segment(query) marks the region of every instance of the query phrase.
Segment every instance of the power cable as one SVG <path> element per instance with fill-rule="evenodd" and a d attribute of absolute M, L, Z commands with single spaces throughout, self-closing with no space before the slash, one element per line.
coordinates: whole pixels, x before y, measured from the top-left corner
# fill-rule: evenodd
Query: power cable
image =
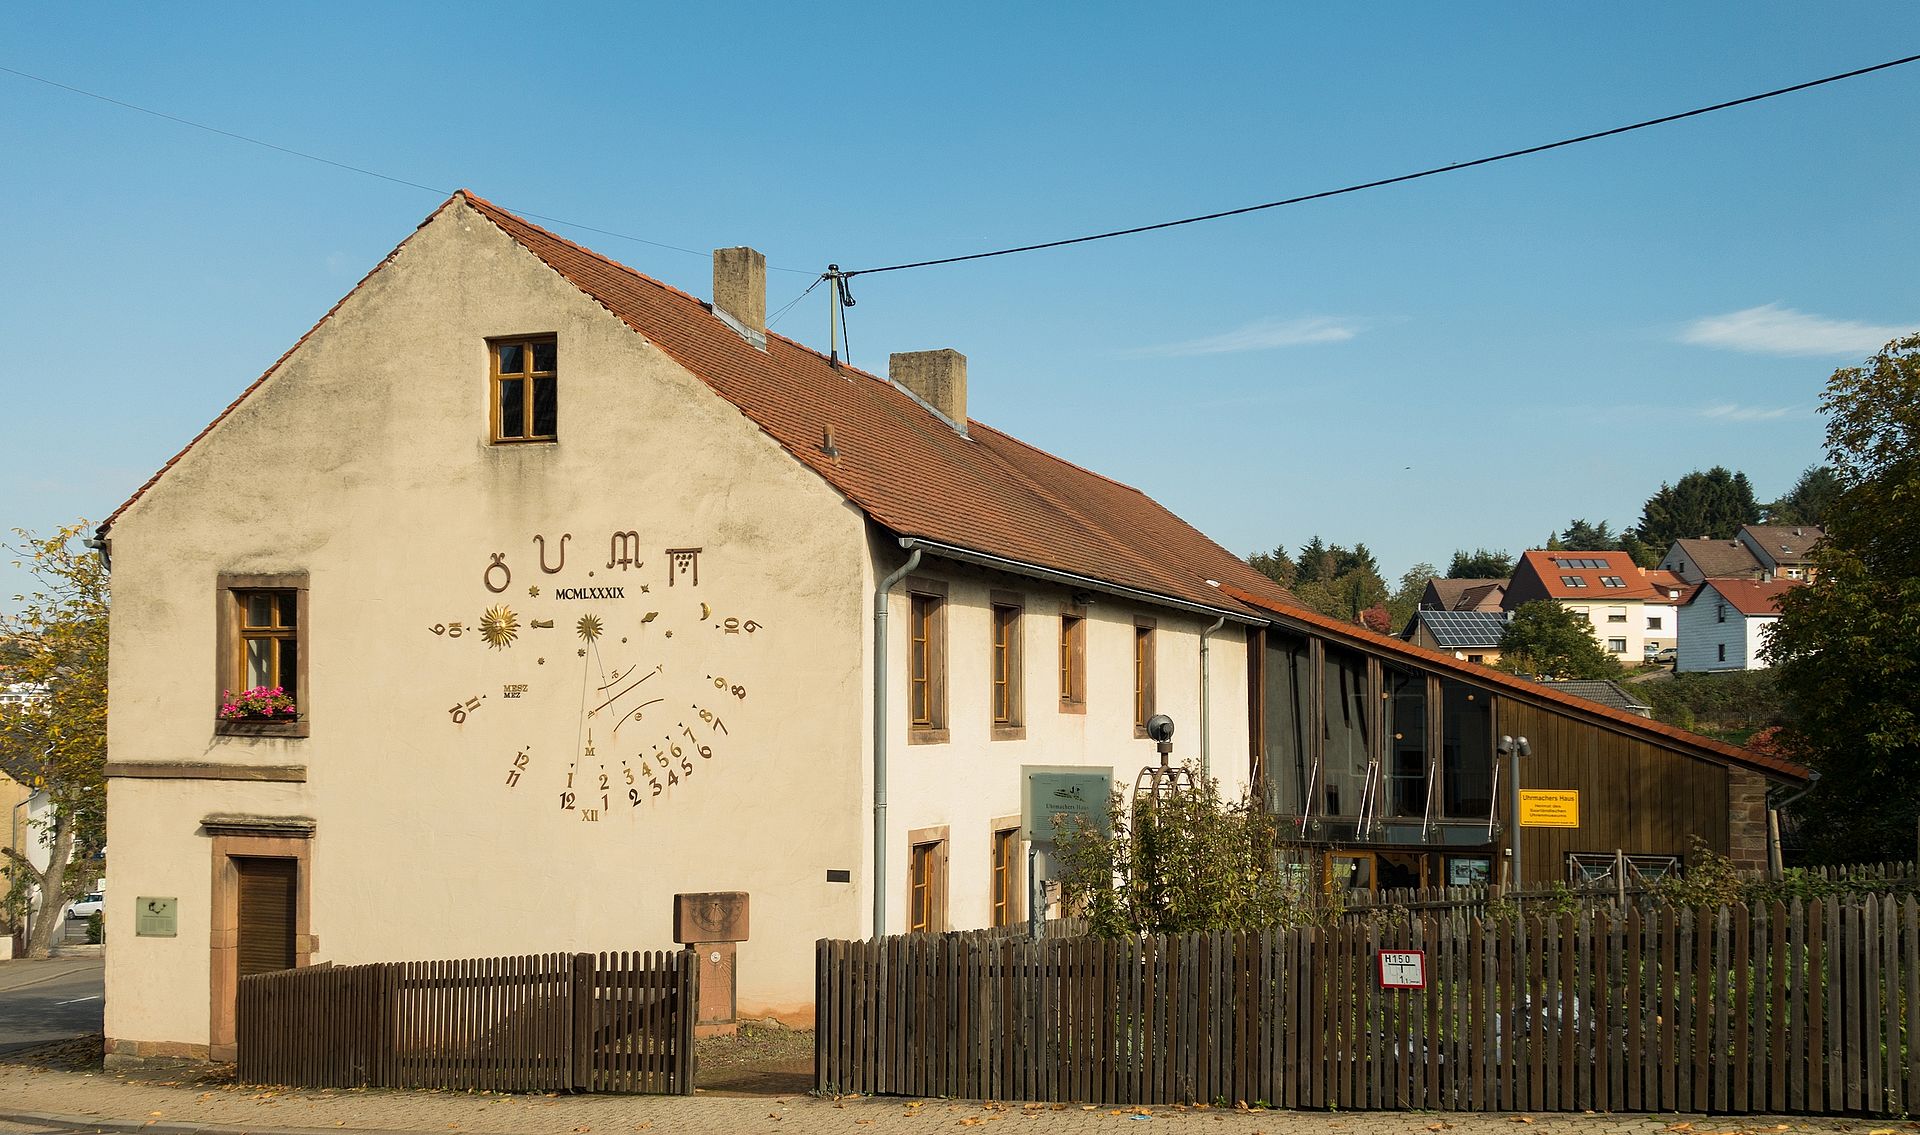
<path fill-rule="evenodd" d="M 449 196 L 454 192 L 284 146 L 129 102 L 6 66 L 0 66 L 2 72 L 143 114 L 284 154 L 441 196 Z M 669 244 L 512 207 L 514 213 L 530 218 L 666 250 L 704 257 L 711 253 Z M 805 270 L 771 266 L 776 271 L 807 275 Z"/>
<path fill-rule="evenodd" d="M 1911 55 L 1898 59 L 1699 108 L 1467 161 L 1294 197 L 1168 221 L 985 252 L 917 261 L 874 268 L 841 271 L 842 278 L 965 262 L 1055 248 L 1178 227 L 1349 194 L 1532 155 L 1745 105 L 1920 61 L 1920 55 Z"/>
<path fill-rule="evenodd" d="M 822 282 L 828 279 L 828 275 L 821 273 L 800 294 L 777 310 L 767 321 L 767 327 L 771 328 Z"/>

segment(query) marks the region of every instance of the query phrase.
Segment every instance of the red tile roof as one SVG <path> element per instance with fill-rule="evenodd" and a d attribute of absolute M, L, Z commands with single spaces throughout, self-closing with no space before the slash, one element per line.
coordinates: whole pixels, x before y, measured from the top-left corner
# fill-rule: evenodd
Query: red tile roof
<path fill-rule="evenodd" d="M 1661 603 L 1672 602 L 1667 589 L 1684 590 L 1688 585 L 1670 572 L 1640 568 L 1626 552 L 1573 552 L 1530 550 L 1523 554 L 1516 568 L 1516 577 L 1531 571 L 1552 599 L 1593 603 L 1609 601 L 1634 600 Z M 1609 587 L 1602 584 L 1605 577 L 1619 578 L 1621 586 Z"/>
<path fill-rule="evenodd" d="M 886 379 L 841 364 L 777 334 L 768 334 L 765 352 L 751 345 L 697 299 L 552 233 L 463 190 L 435 211 L 465 203 L 731 402 L 771 437 L 887 528 L 903 536 L 927 539 L 1212 608 L 1260 617 L 1207 581 L 1218 581 L 1284 603 L 1289 593 L 1140 492 L 1037 449 L 981 423 L 971 421 L 964 437 Z M 164 467 L 101 527 L 109 526 L 165 472 Z M 221 414 L 222 419 L 288 357 L 284 356 Z M 823 435 L 831 427 L 837 457 L 822 452 Z"/>
<path fill-rule="evenodd" d="M 1761 581 L 1743 578 L 1707 579 L 1689 600 L 1698 599 L 1709 587 L 1715 591 L 1729 604 L 1746 617 L 1779 615 L 1778 601 L 1780 597 L 1793 588 L 1804 585 L 1802 581 L 1778 579 L 1771 581 Z"/>

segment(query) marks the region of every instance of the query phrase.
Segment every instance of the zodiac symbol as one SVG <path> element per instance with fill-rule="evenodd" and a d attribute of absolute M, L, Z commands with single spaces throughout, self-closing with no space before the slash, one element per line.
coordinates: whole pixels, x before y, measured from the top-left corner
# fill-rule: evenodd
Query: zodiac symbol
<path fill-rule="evenodd" d="M 491 563 L 483 572 L 483 582 L 489 591 L 495 593 L 500 593 L 506 591 L 511 582 L 511 571 L 504 561 L 504 553 L 491 553 Z M 496 569 L 502 571 L 504 577 L 497 587 L 493 582 L 491 576 L 491 572 Z"/>
<path fill-rule="evenodd" d="M 624 570 L 643 566 L 643 562 L 638 558 L 639 548 L 639 535 L 636 531 L 613 532 L 610 541 L 610 557 L 606 566 L 610 569 L 617 566 Z"/>
<path fill-rule="evenodd" d="M 668 582 L 670 587 L 674 586 L 679 575 L 691 574 L 690 586 L 698 587 L 698 558 L 702 548 L 666 549 L 669 560 L 669 571 Z"/>
<path fill-rule="evenodd" d="M 550 574 L 556 574 L 564 568 L 567 541 L 571 538 L 571 534 L 563 534 L 559 542 L 559 549 L 560 563 L 552 567 L 548 567 L 545 562 L 545 544 L 543 535 L 537 535 L 532 538 L 539 546 L 539 566 L 543 573 Z"/>

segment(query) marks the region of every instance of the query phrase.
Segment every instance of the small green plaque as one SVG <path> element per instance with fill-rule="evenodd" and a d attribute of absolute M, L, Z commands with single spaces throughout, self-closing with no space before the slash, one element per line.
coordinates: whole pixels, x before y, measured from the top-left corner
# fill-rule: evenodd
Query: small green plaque
<path fill-rule="evenodd" d="M 1027 766 L 1023 769 L 1025 786 L 1022 818 L 1025 838 L 1033 842 L 1052 843 L 1060 830 L 1071 825 L 1071 817 L 1077 817 L 1104 833 L 1109 830 L 1109 799 L 1113 786 L 1112 769 L 1095 769 Z"/>
<path fill-rule="evenodd" d="M 136 899 L 136 936 L 177 937 L 177 897 L 151 897 L 143 896 Z"/>

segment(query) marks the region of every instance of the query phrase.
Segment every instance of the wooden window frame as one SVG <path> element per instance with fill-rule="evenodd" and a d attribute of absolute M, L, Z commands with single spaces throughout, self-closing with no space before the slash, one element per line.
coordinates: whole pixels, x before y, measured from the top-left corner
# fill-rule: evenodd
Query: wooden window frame
<path fill-rule="evenodd" d="M 1157 632 L 1156 619 L 1136 615 L 1133 626 L 1133 693 L 1134 737 L 1147 738 L 1146 722 L 1156 713 L 1156 676 Z"/>
<path fill-rule="evenodd" d="M 215 736 L 304 738 L 310 735 L 312 716 L 309 706 L 312 690 L 309 679 L 311 631 L 309 577 L 306 572 L 277 573 L 218 573 L 216 580 L 216 621 Z M 294 640 L 296 644 L 296 708 L 299 716 L 293 721 L 238 721 L 222 719 L 217 715 L 226 691 L 244 688 L 245 648 L 243 638 L 242 594 L 257 591 L 292 591 L 296 593 Z"/>
<path fill-rule="evenodd" d="M 948 900 L 950 845 L 950 828 L 945 825 L 909 830 L 907 837 L 908 850 L 906 880 L 905 928 L 908 933 L 941 933 L 949 929 Z M 919 886 L 915 873 L 923 861 L 930 865 L 931 872 L 926 881 L 928 893 L 928 916 L 926 925 L 916 927 L 915 893 Z M 928 856 L 923 859 L 923 848 Z"/>
<path fill-rule="evenodd" d="M 911 576 L 907 582 L 906 674 L 908 739 L 910 744 L 947 743 L 950 739 L 947 703 L 947 632 L 949 587 L 945 581 Z M 923 679 L 926 683 L 928 717 L 917 722 L 914 717 L 914 686 Z M 925 641 L 921 645 L 915 616 L 924 603 L 927 613 Z M 924 679 L 916 672 L 923 662 L 925 667 Z"/>
<path fill-rule="evenodd" d="M 990 925 L 997 927 L 1012 927 L 1021 925 L 1026 919 L 1026 882 L 1024 857 L 1021 853 L 1022 827 L 1020 816 L 995 817 L 991 824 L 989 850 L 989 903 Z M 1003 864 L 1000 859 L 1002 847 L 1009 852 Z"/>
<path fill-rule="evenodd" d="M 1085 646 L 1087 622 L 1087 610 L 1084 606 L 1063 605 L 1060 611 L 1060 637 L 1056 669 L 1060 683 L 1059 700 L 1060 711 L 1066 713 L 1085 714 L 1087 704 Z"/>
<path fill-rule="evenodd" d="M 1025 596 L 997 590 L 990 593 L 989 622 L 989 709 L 992 740 L 1024 740 L 1026 736 L 1024 721 L 1024 666 Z M 1002 612 L 1011 612 L 1003 642 L 1002 629 Z M 1001 712 L 1000 700 L 1004 692 L 1005 714 Z"/>
<path fill-rule="evenodd" d="M 559 390 L 558 386 L 557 335 L 546 333 L 497 337 L 486 339 L 489 377 L 487 391 L 489 409 L 490 443 L 496 445 L 557 444 Z M 553 379 L 555 394 L 555 433 L 548 435 L 533 435 L 534 400 L 532 388 L 533 380 L 544 377 Z M 503 382 L 512 379 L 524 380 L 527 384 L 522 397 L 522 425 L 526 432 L 524 436 L 508 437 L 503 435 L 501 387 Z M 499 367 L 500 347 L 517 345 L 525 348 L 527 370 L 513 375 L 502 375 Z M 533 370 L 533 350 L 535 345 L 553 344 L 555 348 L 554 370 L 550 371 Z"/>

